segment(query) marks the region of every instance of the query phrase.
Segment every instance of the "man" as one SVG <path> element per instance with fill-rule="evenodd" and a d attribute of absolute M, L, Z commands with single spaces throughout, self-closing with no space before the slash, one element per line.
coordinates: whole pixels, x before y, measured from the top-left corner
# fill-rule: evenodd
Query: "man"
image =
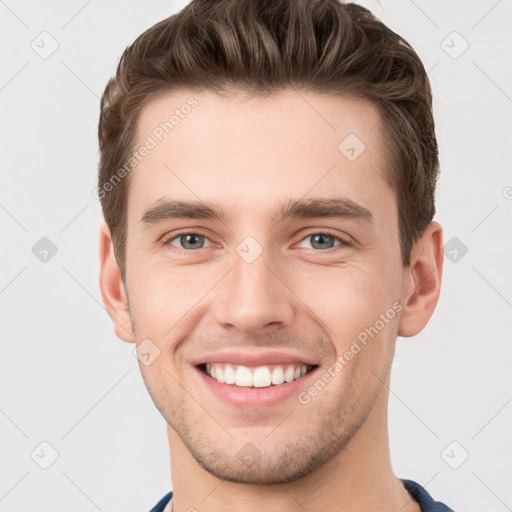
<path fill-rule="evenodd" d="M 119 339 L 136 344 L 142 374 L 151 397 L 167 423 L 173 491 L 162 498 L 152 511 L 356 511 L 450 511 L 416 482 L 395 477 L 390 461 L 387 420 L 390 373 L 397 336 L 412 336 L 423 330 L 435 308 L 441 287 L 442 265 L 442 227 L 433 220 L 438 158 L 428 78 L 415 50 L 365 9 L 333 0 L 194 0 L 181 11 L 147 30 L 124 52 L 115 77 L 108 83 L 101 102 L 99 188 L 105 220 L 100 233 L 101 293 Z"/>

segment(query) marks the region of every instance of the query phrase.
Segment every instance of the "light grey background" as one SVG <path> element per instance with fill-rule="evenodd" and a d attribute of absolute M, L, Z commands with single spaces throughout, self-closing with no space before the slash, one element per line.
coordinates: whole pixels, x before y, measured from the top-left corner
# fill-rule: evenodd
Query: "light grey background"
<path fill-rule="evenodd" d="M 144 388 L 132 346 L 117 339 L 102 303 L 98 285 L 98 230 L 102 217 L 99 203 L 94 197 L 98 155 L 96 130 L 101 94 L 124 48 L 146 28 L 180 9 L 187 2 L 155 1 L 0 1 L 1 66 L 0 70 L 1 134 L 0 220 L 2 225 L 0 260 L 1 343 L 0 348 L 0 511 L 147 511 L 171 488 L 169 456 L 164 422 Z M 512 83 L 510 74 L 512 5 L 511 0 L 470 2 L 408 0 L 361 2 L 415 46 L 432 80 L 442 172 L 438 187 L 436 220 L 442 223 L 447 244 L 443 288 L 436 312 L 426 329 L 415 338 L 398 339 L 390 396 L 390 429 L 392 458 L 396 474 L 423 484 L 435 499 L 443 501 L 459 512 L 511 510 L 512 411 L 511 358 L 511 211 L 512 207 L 511 144 Z M 37 244 L 43 236 L 51 240 L 58 252 L 43 262 L 33 253 L 42 250 Z M 47 470 L 39 466 L 52 462 L 52 448 L 42 442 L 49 443 L 59 456 Z M 59 47 L 46 58 L 52 44 Z"/>

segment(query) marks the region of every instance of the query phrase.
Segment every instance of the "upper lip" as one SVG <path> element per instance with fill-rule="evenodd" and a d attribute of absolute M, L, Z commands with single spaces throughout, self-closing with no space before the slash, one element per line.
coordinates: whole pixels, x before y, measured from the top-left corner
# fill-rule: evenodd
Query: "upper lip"
<path fill-rule="evenodd" d="M 280 351 L 250 352 L 240 350 L 232 351 L 219 351 L 202 356 L 191 362 L 195 366 L 207 363 L 229 363 L 234 365 L 251 366 L 262 366 L 272 364 L 304 364 L 314 366 L 319 364 L 312 359 L 303 355 Z"/>

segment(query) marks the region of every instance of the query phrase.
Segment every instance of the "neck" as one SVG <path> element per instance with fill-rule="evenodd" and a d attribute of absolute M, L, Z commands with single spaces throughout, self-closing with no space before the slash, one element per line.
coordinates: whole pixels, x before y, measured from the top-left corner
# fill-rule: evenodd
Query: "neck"
<path fill-rule="evenodd" d="M 351 512 L 363 510 L 382 511 L 420 512 L 420 507 L 410 496 L 399 479 L 393 473 L 390 459 L 387 420 L 388 390 L 385 386 L 366 421 L 343 450 L 318 469 L 299 480 L 285 484 L 264 486 L 236 483 L 220 480 L 203 469 L 194 459 L 175 431 L 168 426 L 168 434 L 171 453 L 171 474 L 173 485 L 173 512 L 182 512 L 198 510 L 202 512 L 217 512 L 227 510 L 236 510 L 242 512 L 259 512 L 263 509 L 267 512 L 295 512 L 298 508 L 312 512 L 336 511 Z"/>

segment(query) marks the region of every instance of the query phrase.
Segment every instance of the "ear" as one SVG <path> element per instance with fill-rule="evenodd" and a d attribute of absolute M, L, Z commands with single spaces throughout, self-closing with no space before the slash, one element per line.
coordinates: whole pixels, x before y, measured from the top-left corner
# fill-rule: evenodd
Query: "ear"
<path fill-rule="evenodd" d="M 100 260 L 100 288 L 103 301 L 107 311 L 114 324 L 114 329 L 117 337 L 126 342 L 135 342 L 130 315 L 126 290 L 121 275 L 121 271 L 115 258 L 110 231 L 106 223 L 103 222 L 100 229 L 100 240 L 99 244 Z"/>
<path fill-rule="evenodd" d="M 434 311 L 440 294 L 444 256 L 443 251 L 443 239 L 442 228 L 439 223 L 432 221 L 426 229 L 422 237 L 415 243 L 411 253 L 411 264 L 405 269 L 401 303 L 402 301 L 403 308 L 400 315 L 398 330 L 398 335 L 405 337 L 413 336 L 421 332 L 428 322 Z"/>

